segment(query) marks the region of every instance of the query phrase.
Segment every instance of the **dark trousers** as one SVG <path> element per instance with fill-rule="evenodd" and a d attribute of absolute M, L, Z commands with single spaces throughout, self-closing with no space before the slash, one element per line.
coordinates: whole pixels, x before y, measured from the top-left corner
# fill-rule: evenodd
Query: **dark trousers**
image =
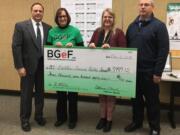
<path fill-rule="evenodd" d="M 57 107 L 56 105 L 57 119 L 59 121 L 63 121 L 67 119 L 67 100 L 69 101 L 68 108 L 69 114 L 68 112 L 69 121 L 72 122 L 76 122 L 78 117 L 77 110 L 77 109 L 78 93 L 76 92 L 63 92 L 57 91 Z"/>
<path fill-rule="evenodd" d="M 146 73 L 138 72 L 137 75 L 136 95 L 136 97 L 137 98 L 133 99 L 133 121 L 138 124 L 142 124 L 143 123 L 144 115 L 144 108 L 146 105 L 147 109 L 147 116 L 149 123 L 150 128 L 158 130 L 160 130 L 160 109 L 159 92 L 159 85 L 154 83 L 153 80 L 153 74 L 151 73 Z"/>
<path fill-rule="evenodd" d="M 25 121 L 29 121 L 31 114 L 32 108 L 32 104 L 33 90 L 35 86 L 34 99 L 35 97 L 35 118 L 41 118 L 43 115 L 44 97 L 44 80 L 43 73 L 44 75 L 43 62 L 43 58 L 39 60 L 38 66 L 36 72 L 33 74 L 28 74 L 24 77 L 21 77 L 20 88 L 21 86 L 21 92 L 20 109 L 20 118 L 22 122 Z"/>

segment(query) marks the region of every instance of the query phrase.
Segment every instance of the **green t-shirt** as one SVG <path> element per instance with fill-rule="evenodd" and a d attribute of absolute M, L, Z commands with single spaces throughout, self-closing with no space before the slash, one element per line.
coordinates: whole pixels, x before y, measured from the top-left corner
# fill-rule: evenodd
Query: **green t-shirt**
<path fill-rule="evenodd" d="M 76 44 L 79 43 L 83 42 L 82 36 L 80 32 L 77 28 L 70 25 L 65 28 L 61 28 L 57 26 L 53 28 L 49 31 L 47 42 L 52 44 L 55 45 L 56 45 L 57 42 L 61 42 L 64 47 L 67 43 L 71 42 L 73 45 L 74 46 L 78 45 Z"/>

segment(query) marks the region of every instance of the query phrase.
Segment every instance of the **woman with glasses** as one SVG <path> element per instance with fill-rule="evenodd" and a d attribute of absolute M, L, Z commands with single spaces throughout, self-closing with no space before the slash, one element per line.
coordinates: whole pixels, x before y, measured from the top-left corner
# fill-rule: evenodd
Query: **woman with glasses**
<path fill-rule="evenodd" d="M 89 47 L 92 48 L 100 47 L 104 49 L 104 48 L 121 47 L 126 47 L 126 40 L 124 34 L 120 29 L 115 27 L 115 15 L 112 11 L 112 10 L 108 8 L 103 11 L 101 21 L 101 27 L 97 28 L 94 32 L 92 37 L 90 41 Z M 112 113 L 114 109 L 115 105 L 115 96 L 113 96 L 99 95 L 100 109 L 100 119 L 96 127 L 97 130 L 103 129 L 104 132 L 108 132 L 111 130 L 112 120 Z"/>
<path fill-rule="evenodd" d="M 49 31 L 48 40 L 48 44 L 51 44 L 55 46 L 62 47 L 82 46 L 83 46 L 83 40 L 79 30 L 75 27 L 71 25 L 70 26 L 71 18 L 68 12 L 65 8 L 60 8 L 56 11 L 55 20 L 55 21 L 57 25 Z M 75 128 L 78 117 L 77 107 L 78 93 L 76 92 L 69 92 L 57 91 L 57 104 L 56 108 L 57 116 L 57 122 L 56 120 L 55 125 L 56 127 L 60 126 L 66 122 L 68 116 L 68 127 L 71 129 Z M 67 101 L 69 101 L 68 108 L 68 115 L 67 112 Z"/>

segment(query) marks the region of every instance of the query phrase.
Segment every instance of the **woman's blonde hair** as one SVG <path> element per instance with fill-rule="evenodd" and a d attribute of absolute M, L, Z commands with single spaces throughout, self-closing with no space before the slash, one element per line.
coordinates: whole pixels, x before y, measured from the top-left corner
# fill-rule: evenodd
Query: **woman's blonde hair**
<path fill-rule="evenodd" d="M 104 27 L 103 24 L 103 17 L 106 11 L 107 12 L 113 17 L 113 22 L 111 30 L 114 32 L 115 20 L 115 14 L 112 10 L 111 8 L 105 8 L 107 9 L 103 10 L 101 18 L 101 29 L 102 31 Z"/>

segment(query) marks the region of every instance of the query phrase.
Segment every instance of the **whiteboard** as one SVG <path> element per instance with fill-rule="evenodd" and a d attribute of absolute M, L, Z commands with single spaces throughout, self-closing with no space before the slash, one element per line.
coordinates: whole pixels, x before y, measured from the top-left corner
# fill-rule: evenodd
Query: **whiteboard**
<path fill-rule="evenodd" d="M 112 0 L 105 0 L 107 1 L 101 0 L 61 0 L 61 7 L 66 8 L 68 11 L 71 17 L 71 25 L 75 26 L 79 29 L 80 29 L 81 34 L 82 34 L 85 46 L 87 46 L 95 29 L 101 25 L 101 17 L 102 13 L 105 8 L 111 8 L 112 10 Z"/>

